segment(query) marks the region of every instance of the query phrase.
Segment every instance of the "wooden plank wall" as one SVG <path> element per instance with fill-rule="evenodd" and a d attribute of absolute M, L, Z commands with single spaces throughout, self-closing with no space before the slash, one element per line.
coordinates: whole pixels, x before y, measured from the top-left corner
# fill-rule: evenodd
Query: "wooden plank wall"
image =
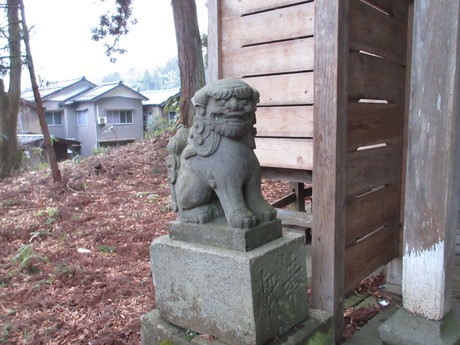
<path fill-rule="evenodd" d="M 342 175 L 346 176 L 344 197 L 346 225 L 343 243 L 345 247 L 345 263 L 344 292 L 381 265 L 398 255 L 400 227 L 400 212 L 405 91 L 408 0 L 347 0 L 346 43 L 348 47 L 346 88 L 348 99 L 345 111 L 337 110 L 347 115 L 346 146 Z M 212 0 L 209 5 L 210 17 L 210 79 L 233 77 L 242 78 L 261 92 L 261 101 L 257 112 L 258 132 L 256 153 L 263 167 L 293 171 L 313 171 L 313 90 L 322 83 L 314 78 L 315 14 L 315 2 L 294 0 Z M 328 26 L 324 26 L 323 37 L 327 35 Z M 315 114 L 315 121 L 326 121 Z M 323 217 L 336 213 L 325 211 Z M 325 149 L 318 143 L 316 150 Z M 324 276 L 312 277 L 321 281 Z M 340 231 L 327 228 L 323 231 Z M 325 197 L 320 194 L 316 199 Z M 335 96 L 343 91 L 339 89 Z M 325 271 L 319 267 L 318 272 Z"/>
<path fill-rule="evenodd" d="M 400 219 L 403 137 L 405 102 L 406 50 L 407 46 L 408 0 L 350 0 L 349 25 L 348 109 L 346 207 L 345 262 L 345 292 L 351 288 L 363 278 L 398 255 L 401 226 Z"/>
<path fill-rule="evenodd" d="M 313 164 L 313 105 L 314 5 L 313 1 L 279 0 L 227 0 L 214 2 L 210 10 L 218 12 L 213 16 L 219 20 L 213 24 L 220 32 L 212 38 L 218 41 L 218 46 L 212 48 L 214 61 L 211 73 L 218 74 L 217 78 L 241 78 L 260 91 L 261 99 L 257 112 L 257 123 L 256 154 L 263 167 L 291 169 L 312 170 Z"/>

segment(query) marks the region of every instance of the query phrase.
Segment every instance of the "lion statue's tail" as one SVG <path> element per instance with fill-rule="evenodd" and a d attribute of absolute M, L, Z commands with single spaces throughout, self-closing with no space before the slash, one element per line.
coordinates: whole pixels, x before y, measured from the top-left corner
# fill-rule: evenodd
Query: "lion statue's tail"
<path fill-rule="evenodd" d="M 171 193 L 173 204 L 173 208 L 175 212 L 178 212 L 178 207 L 175 189 L 175 184 L 177 179 L 178 173 L 180 166 L 180 155 L 187 145 L 188 135 L 188 129 L 180 125 L 178 129 L 173 137 L 171 137 L 167 146 L 167 150 L 169 154 L 167 158 L 168 178 L 170 185 Z"/>

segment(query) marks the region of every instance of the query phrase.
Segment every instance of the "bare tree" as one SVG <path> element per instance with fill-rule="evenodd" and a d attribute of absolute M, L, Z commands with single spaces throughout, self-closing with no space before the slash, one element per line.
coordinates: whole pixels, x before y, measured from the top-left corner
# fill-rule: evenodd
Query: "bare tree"
<path fill-rule="evenodd" d="M 43 136 L 53 179 L 56 183 L 61 180 L 61 173 L 57 161 L 56 156 L 45 117 L 45 111 L 37 82 L 30 44 L 28 27 L 26 23 L 25 10 L 23 0 L 19 0 L 21 12 L 21 20 L 23 31 L 23 38 L 26 50 L 26 63 L 29 71 L 32 88 L 37 109 L 38 117 Z"/>

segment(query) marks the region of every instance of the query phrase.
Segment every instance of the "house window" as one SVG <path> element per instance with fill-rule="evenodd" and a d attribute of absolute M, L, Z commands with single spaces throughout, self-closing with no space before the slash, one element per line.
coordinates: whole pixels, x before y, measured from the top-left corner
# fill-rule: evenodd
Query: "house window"
<path fill-rule="evenodd" d="M 46 122 L 48 126 L 61 126 L 62 124 L 62 111 L 48 111 L 50 112 L 46 112 L 45 115 Z"/>
<path fill-rule="evenodd" d="M 175 124 L 177 115 L 175 112 L 169 112 L 169 124 L 171 125 Z"/>
<path fill-rule="evenodd" d="M 133 117 L 132 110 L 109 110 L 111 111 L 107 111 L 107 123 L 110 124 L 132 124 L 133 122 Z"/>
<path fill-rule="evenodd" d="M 88 110 L 79 110 L 81 111 L 77 111 L 77 123 L 79 126 L 88 125 Z"/>

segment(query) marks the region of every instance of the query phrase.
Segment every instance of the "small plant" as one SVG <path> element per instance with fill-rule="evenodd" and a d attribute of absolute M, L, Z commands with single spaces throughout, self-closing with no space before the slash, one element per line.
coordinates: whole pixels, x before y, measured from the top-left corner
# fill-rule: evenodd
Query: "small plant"
<path fill-rule="evenodd" d="M 0 342 L 2 342 L 6 340 L 9 335 L 11 327 L 11 325 L 9 324 L 4 324 L 2 328 L 2 332 L 0 338 Z"/>
<path fill-rule="evenodd" d="M 71 278 L 76 271 L 76 267 L 72 266 L 68 266 L 67 264 L 57 264 L 55 268 L 55 274 L 58 275 L 69 275 Z"/>
<path fill-rule="evenodd" d="M 47 263 L 49 262 L 45 257 L 36 253 L 31 247 L 31 245 L 25 245 L 19 249 L 13 257 L 12 261 L 19 265 L 20 270 L 24 270 L 32 274 L 39 273 L 40 269 L 37 265 L 38 262 Z"/>
<path fill-rule="evenodd" d="M 174 345 L 176 344 L 172 343 L 168 340 L 163 340 L 165 341 L 161 341 L 159 345 Z"/>
<path fill-rule="evenodd" d="M 111 246 L 105 245 L 100 245 L 102 246 L 98 246 L 96 249 L 101 252 L 108 253 L 112 253 L 116 252 L 116 248 Z"/>
<path fill-rule="evenodd" d="M 199 333 L 189 329 L 188 328 L 185 332 L 187 338 L 190 342 L 192 340 L 199 335 Z"/>
<path fill-rule="evenodd" d="M 1 204 L 2 206 L 6 206 L 8 207 L 17 205 L 19 202 L 18 200 L 14 199 L 7 199 L 9 200 L 2 201 Z"/>
<path fill-rule="evenodd" d="M 32 235 L 30 239 L 29 238 L 29 242 L 31 242 L 35 239 L 37 238 L 44 237 L 51 235 L 52 233 L 48 231 L 34 231 L 36 232 L 32 232 Z"/>
<path fill-rule="evenodd" d="M 37 212 L 38 216 L 43 216 L 47 217 L 46 223 L 47 225 L 51 225 L 57 220 L 60 218 L 60 214 L 59 209 L 55 208 L 46 208 L 48 209 L 40 210 Z"/>
<path fill-rule="evenodd" d="M 93 154 L 96 155 L 102 154 L 107 152 L 111 150 L 111 147 L 107 146 L 98 146 L 100 147 L 95 147 L 93 150 Z"/>

